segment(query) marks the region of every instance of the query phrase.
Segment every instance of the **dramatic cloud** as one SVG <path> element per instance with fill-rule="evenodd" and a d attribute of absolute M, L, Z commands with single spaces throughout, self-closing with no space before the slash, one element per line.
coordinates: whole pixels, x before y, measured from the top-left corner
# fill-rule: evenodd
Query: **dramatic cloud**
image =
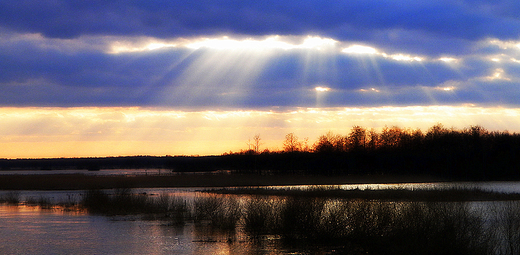
<path fill-rule="evenodd" d="M 345 39 L 354 37 L 363 38 L 376 35 L 381 31 L 399 30 L 414 31 L 438 36 L 477 40 L 492 37 L 507 39 L 515 39 L 518 33 L 518 23 L 517 14 L 520 8 L 515 1 L 437 1 L 433 2 L 417 1 L 350 1 L 343 2 L 333 1 L 232 1 L 228 0 L 214 1 L 96 1 L 92 2 L 74 1 L 27 0 L 14 2 L 10 1 L 4 2 L 0 5 L 1 24 L 11 29 L 31 33 L 41 33 L 47 37 L 64 38 L 71 38 L 83 35 L 144 35 L 162 38 L 185 36 L 229 33 L 251 35 L 280 34 L 305 35 L 311 33 L 317 33 L 323 36 Z M 364 36 L 360 33 L 369 34 Z"/>
<path fill-rule="evenodd" d="M 329 109 L 347 108 L 352 109 L 431 107 L 483 107 L 487 109 L 517 109 L 520 105 L 520 3 L 509 1 L 274 1 L 100 1 L 23 0 L 25 1 L 0 1 L 0 106 L 11 111 L 36 111 L 40 108 L 71 110 L 80 107 L 107 109 L 164 109 L 181 114 L 210 111 L 220 114 L 275 111 L 289 113 L 297 109 L 318 109 L 323 118 L 331 118 Z M 36 126 L 63 134 L 71 132 L 65 129 L 83 125 L 88 114 L 66 123 L 55 122 L 56 115 L 48 114 L 29 120 L 14 118 L 9 122 L 16 132 Z M 118 139 L 127 141 L 136 131 L 130 123 L 122 121 L 119 126 L 88 124 L 92 132 L 82 132 L 85 137 L 96 137 L 96 132 L 117 134 L 105 129 L 109 126 L 129 135 L 95 140 Z M 189 115 L 185 128 L 210 127 L 214 124 L 202 124 Z M 42 135 L 33 136 L 19 133 L 27 139 L 64 138 Z M 310 123 L 292 122 L 294 129 L 310 128 Z M 145 140 L 154 141 L 154 129 L 150 128 Z M 266 121 L 272 124 L 280 119 L 266 114 Z M 6 137 L 12 132 L 5 125 L 0 133 Z M 514 125 L 508 129 L 520 130 L 520 125 L 503 120 Z M 176 124 L 184 120 L 164 118 Z M 170 141 L 180 141 L 178 137 L 170 137 Z M 163 124 L 152 122 L 149 127 Z M 47 127 L 43 122 L 55 123 Z M 248 132 L 259 132 L 243 127 Z M 74 135 L 74 141 L 83 140 Z"/>
<path fill-rule="evenodd" d="M 2 42 L 0 85 L 3 91 L 0 102 L 4 105 L 61 106 L 148 106 L 203 107 L 232 107 L 245 108 L 280 106 L 317 107 L 315 87 L 323 86 L 331 88 L 320 101 L 320 106 L 391 105 L 415 105 L 473 103 L 485 103 L 518 104 L 514 96 L 520 96 L 518 89 L 514 86 L 520 57 L 518 44 L 493 40 L 479 42 L 478 47 L 469 56 L 437 57 L 396 52 L 384 52 L 382 49 L 318 37 L 283 37 L 277 36 L 243 39 L 231 39 L 226 37 L 161 40 L 150 38 L 114 37 L 90 37 L 74 39 L 53 39 L 35 35 L 7 34 Z M 485 92 L 491 88 L 494 94 L 483 102 L 472 94 Z M 509 86 L 496 86 L 498 82 L 507 82 Z M 449 90 L 444 90 L 445 84 L 453 84 Z M 498 69 L 501 77 L 494 77 Z"/>

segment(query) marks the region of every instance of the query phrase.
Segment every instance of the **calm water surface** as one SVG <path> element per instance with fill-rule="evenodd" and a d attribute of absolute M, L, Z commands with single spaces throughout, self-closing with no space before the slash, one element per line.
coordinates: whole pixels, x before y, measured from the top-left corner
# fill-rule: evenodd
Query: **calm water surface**
<path fill-rule="evenodd" d="M 117 218 L 101 216 L 96 216 L 75 212 L 64 212 L 60 210 L 41 210 L 36 207 L 22 206 L 11 206 L 1 205 L 0 210 L 0 254 L 7 254 L 268 254 L 263 252 L 269 250 L 271 254 L 276 253 L 276 249 L 266 241 L 262 243 L 251 243 L 244 239 L 237 239 L 236 233 L 213 233 L 191 224 L 180 227 L 168 226 L 161 222 L 155 221 L 145 221 L 130 217 L 121 217 Z M 239 235 L 238 238 L 246 238 Z M 227 241 L 232 237 L 232 241 Z"/>

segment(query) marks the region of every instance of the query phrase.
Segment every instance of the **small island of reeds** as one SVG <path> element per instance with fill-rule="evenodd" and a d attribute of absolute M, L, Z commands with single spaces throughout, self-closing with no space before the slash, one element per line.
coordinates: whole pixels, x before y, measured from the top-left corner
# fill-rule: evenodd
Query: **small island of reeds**
<path fill-rule="evenodd" d="M 351 189 L 345 189 L 334 186 L 313 186 L 307 189 L 297 188 L 266 188 L 258 187 L 208 189 L 200 191 L 205 193 L 220 194 L 247 195 L 262 196 L 297 197 L 322 198 L 337 198 L 354 200 L 399 201 L 434 202 L 457 202 L 480 201 L 499 201 L 520 200 L 520 193 L 509 193 L 486 190 L 478 188 L 445 188 L 423 189 L 390 188 L 378 189 L 361 189 L 357 188 Z"/>

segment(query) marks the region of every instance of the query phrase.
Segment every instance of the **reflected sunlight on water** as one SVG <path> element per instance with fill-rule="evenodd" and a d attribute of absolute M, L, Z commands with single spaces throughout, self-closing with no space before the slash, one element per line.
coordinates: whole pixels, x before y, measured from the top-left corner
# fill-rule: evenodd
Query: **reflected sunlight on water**
<path fill-rule="evenodd" d="M 82 213 L 63 212 L 59 210 L 39 210 L 35 207 L 16 206 L 0 206 L 0 235 L 2 239 L 0 250 L 4 254 L 130 254 L 167 254 L 166 248 L 179 243 L 176 233 L 158 232 L 157 223 L 136 221 L 112 221 L 106 217 L 89 215 Z"/>
<path fill-rule="evenodd" d="M 42 210 L 35 206 L 14 206 L 0 205 L 0 253 L 5 254 L 248 254 L 264 250 L 274 251 L 273 246 L 267 242 L 249 243 L 245 235 L 235 232 L 221 232 L 212 230 L 206 226 L 200 226 L 190 223 L 183 226 L 167 226 L 164 222 L 154 221 L 144 221 L 134 217 L 122 216 L 108 217 L 91 215 L 81 212 L 65 212 L 59 209 L 49 210 Z"/>

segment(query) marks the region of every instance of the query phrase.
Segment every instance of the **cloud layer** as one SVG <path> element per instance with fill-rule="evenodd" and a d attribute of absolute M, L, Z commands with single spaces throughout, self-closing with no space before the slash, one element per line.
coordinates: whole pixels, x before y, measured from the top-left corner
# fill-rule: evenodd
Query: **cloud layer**
<path fill-rule="evenodd" d="M 395 105 L 465 104 L 518 105 L 520 93 L 518 86 L 519 48 L 517 43 L 492 40 L 480 42 L 482 46 L 466 56 L 437 57 L 396 52 L 385 52 L 381 49 L 317 37 L 297 37 L 301 42 L 291 42 L 295 37 L 273 37 L 242 40 L 231 40 L 227 38 L 178 40 L 171 40 L 167 43 L 151 43 L 151 39 L 89 37 L 69 40 L 48 38 L 37 35 L 23 35 L 7 33 L 1 41 L 0 85 L 3 92 L 0 96 L 2 106 L 149 106 L 248 108 L 280 106 L 317 107 Z M 318 92 L 314 89 L 319 86 L 330 88 L 325 92 Z M 308 40 L 315 40 L 314 44 L 306 46 Z"/>
<path fill-rule="evenodd" d="M 215 107 L 227 108 L 289 106 L 293 107 L 458 104 L 465 103 L 491 105 L 518 105 L 519 34 L 520 24 L 516 14 L 520 7 L 516 2 L 474 1 L 436 1 L 431 3 L 412 1 L 282 1 L 110 1 L 85 2 L 81 1 L 5 1 L 0 4 L 0 86 L 3 92 L 0 101 L 5 106 L 162 106 L 194 108 Z M 328 92 L 319 94 L 313 89 L 318 86 L 330 88 Z"/>
<path fill-rule="evenodd" d="M 327 1 L 240 1 L 229 0 L 209 1 L 165 1 L 161 0 L 149 1 L 81 1 L 27 0 L 14 2 L 7 1 L 0 4 L 0 21 L 3 27 L 26 33 L 40 33 L 47 37 L 56 38 L 74 38 L 83 35 L 104 35 L 147 36 L 165 38 L 201 35 L 235 34 L 250 35 L 283 34 L 298 35 L 317 34 L 324 37 L 333 37 L 341 40 L 366 39 L 381 36 L 393 37 L 420 33 L 433 37 L 445 37 L 467 40 L 479 40 L 491 37 L 505 39 L 517 39 L 519 28 L 518 14 L 520 7 L 516 1 L 488 1 L 484 0 L 468 1 L 367 1 L 361 0 L 340 2 L 327 0 Z"/>
<path fill-rule="evenodd" d="M 164 0 L 136 1 L 24 0 L 20 1 L 0 1 L 0 116 L 5 123 L 0 125 L 1 143 L 15 153 L 24 153 L 26 143 L 70 143 L 52 155 L 61 155 L 80 143 L 90 142 L 93 153 L 107 154 L 111 150 L 125 153 L 127 148 L 165 148 L 147 153 L 157 154 L 168 151 L 168 143 L 175 141 L 187 148 L 193 144 L 212 141 L 216 147 L 225 140 L 233 140 L 242 147 L 244 138 L 261 132 L 272 140 L 283 139 L 284 132 L 300 131 L 312 139 L 329 129 L 350 128 L 352 124 L 378 127 L 402 123 L 413 128 L 430 126 L 438 122 L 459 127 L 480 124 L 488 128 L 520 130 L 520 124 L 510 119 L 517 118 L 520 105 L 520 1 L 379 1 L 362 0 L 346 1 L 313 0 L 299 1 L 168 1 Z M 95 152 L 96 142 L 104 142 L 108 151 Z M 355 117 L 373 113 L 372 120 L 362 120 Z M 229 118 L 229 123 L 215 122 L 213 118 Z M 415 122 L 407 122 L 406 115 L 414 115 Z M 227 133 L 218 139 L 208 136 Z M 348 115 L 348 122 L 336 117 Z M 129 154 L 142 153 L 135 149 Z"/>

